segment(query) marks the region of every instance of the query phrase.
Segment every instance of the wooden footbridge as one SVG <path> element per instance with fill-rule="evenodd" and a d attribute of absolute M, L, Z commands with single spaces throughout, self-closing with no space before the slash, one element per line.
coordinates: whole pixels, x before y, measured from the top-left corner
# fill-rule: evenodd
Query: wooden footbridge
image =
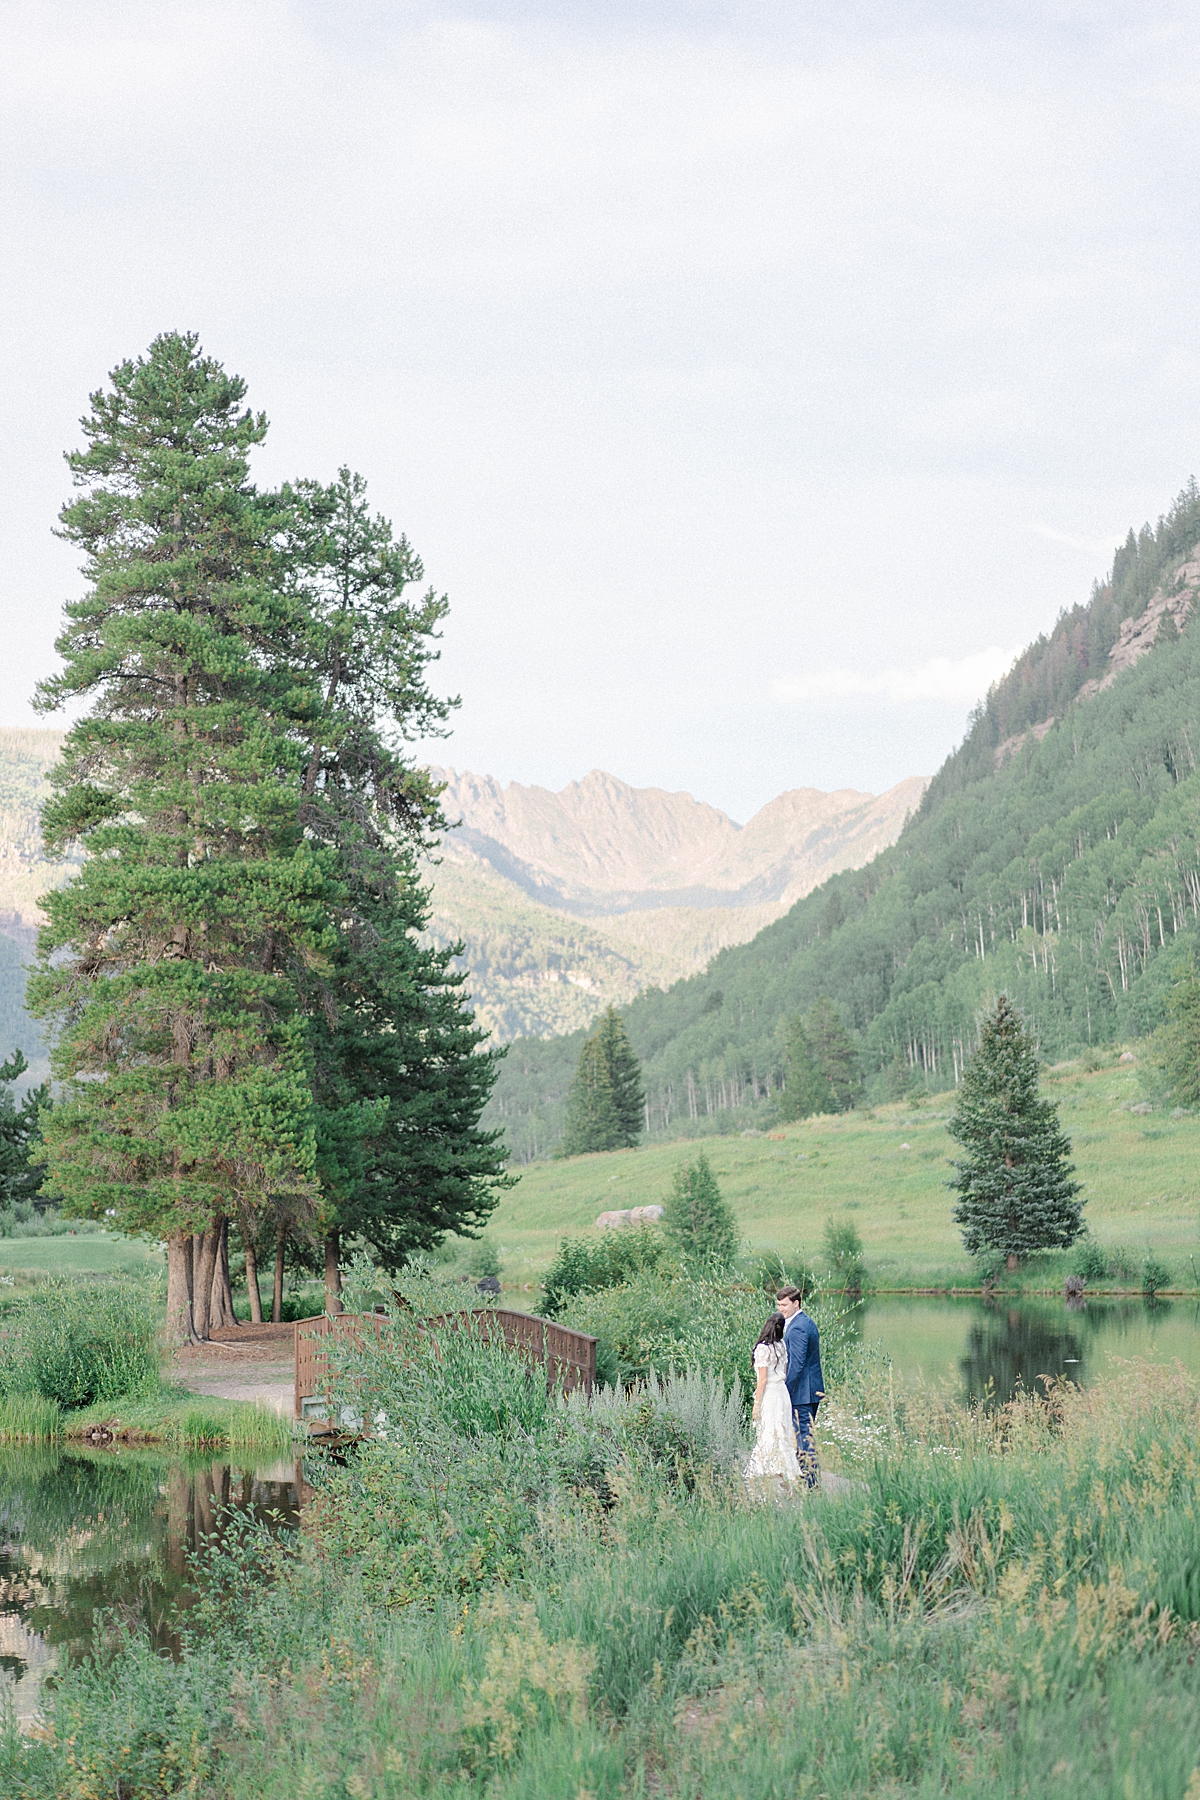
<path fill-rule="evenodd" d="M 487 1341 L 499 1336 L 534 1368 L 544 1369 L 547 1385 L 569 1392 L 581 1389 L 590 1396 L 595 1378 L 597 1339 L 541 1317 L 489 1306 L 436 1316 L 423 1322 L 422 1330 L 470 1330 Z M 315 1422 L 326 1418 L 330 1380 L 327 1344 L 331 1335 L 361 1344 L 365 1330 L 383 1331 L 389 1326 L 386 1311 L 367 1314 L 320 1315 L 295 1322 L 295 1419 Z"/>

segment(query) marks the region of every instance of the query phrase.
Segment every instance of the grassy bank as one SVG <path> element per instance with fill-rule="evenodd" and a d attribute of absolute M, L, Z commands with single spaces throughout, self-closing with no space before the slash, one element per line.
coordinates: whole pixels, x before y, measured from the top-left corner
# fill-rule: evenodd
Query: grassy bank
<path fill-rule="evenodd" d="M 588 1407 L 551 1398 L 503 1350 L 448 1333 L 428 1353 L 400 1319 L 389 1341 L 367 1347 L 352 1373 L 376 1401 L 405 1399 L 394 1430 L 323 1476 L 305 1533 L 289 1550 L 250 1531 L 211 1560 L 211 1585 L 172 1662 L 136 1627 L 109 1632 L 101 1655 L 61 1674 L 44 1736 L 0 1743 L 0 1790 L 39 1800 L 190 1792 L 216 1800 L 326 1795 L 355 1800 L 648 1800 L 778 1800 L 794 1794 L 841 1800 L 1026 1795 L 1032 1800 L 1184 1800 L 1200 1791 L 1200 1451 L 1200 1393 L 1179 1373 L 1135 1369 L 1105 1389 L 1022 1399 L 991 1415 L 926 1405 L 911 1418 L 866 1389 L 842 1393 L 839 1448 L 852 1485 L 776 1506 L 749 1499 L 734 1470 L 741 1424 L 710 1383 L 667 1383 Z"/>
<path fill-rule="evenodd" d="M 65 1441 L 143 1443 L 174 1450 L 212 1449 L 268 1455 L 288 1453 L 293 1443 L 292 1422 L 270 1409 L 248 1403 L 197 1396 L 184 1388 L 165 1384 L 159 1392 L 101 1401 L 83 1409 L 65 1410 L 56 1402 L 37 1394 L 22 1393 L 0 1396 L 0 1444 Z"/>
<path fill-rule="evenodd" d="M 290 1453 L 293 1441 L 292 1421 L 267 1407 L 251 1403 L 200 1396 L 183 1387 L 165 1383 L 157 1393 L 100 1402 L 63 1416 L 61 1434 L 68 1439 L 88 1439 L 101 1430 L 115 1441 L 154 1444 L 170 1449 L 188 1450 L 206 1448 L 267 1455 Z"/>
<path fill-rule="evenodd" d="M 150 1244 L 108 1231 L 89 1230 L 78 1234 L 27 1238 L 0 1238 L 0 1276 L 10 1277 L 17 1283 L 61 1277 L 165 1272 L 164 1254 Z"/>
<path fill-rule="evenodd" d="M 878 1288 L 977 1288 L 979 1279 L 951 1217 L 952 1196 L 944 1185 L 955 1148 L 945 1129 L 952 1097 L 947 1094 L 914 1107 L 894 1105 L 780 1127 L 778 1140 L 765 1136 L 709 1139 L 706 1149 L 748 1244 L 755 1249 L 798 1250 L 819 1261 L 824 1222 L 836 1214 L 851 1219 L 863 1240 L 869 1276 Z M 1168 1266 L 1175 1285 L 1193 1288 L 1200 1260 L 1200 1116 L 1175 1117 L 1159 1108 L 1144 1116 L 1127 1110 L 1144 1101 L 1136 1067 L 1116 1064 L 1091 1073 L 1078 1063 L 1048 1071 L 1043 1089 L 1059 1106 L 1086 1195 L 1085 1218 L 1097 1243 L 1124 1258 L 1130 1273 L 1123 1279 L 1089 1281 L 1091 1291 L 1136 1287 L 1142 1260 L 1150 1250 Z M 592 1231 L 599 1212 L 662 1202 L 675 1170 L 695 1147 L 677 1143 L 532 1165 L 501 1200 L 488 1231 L 502 1248 L 504 1281 L 514 1296 L 538 1281 L 564 1234 Z M 1067 1259 L 1050 1259 L 1029 1277 L 1037 1286 L 1059 1281 Z"/>

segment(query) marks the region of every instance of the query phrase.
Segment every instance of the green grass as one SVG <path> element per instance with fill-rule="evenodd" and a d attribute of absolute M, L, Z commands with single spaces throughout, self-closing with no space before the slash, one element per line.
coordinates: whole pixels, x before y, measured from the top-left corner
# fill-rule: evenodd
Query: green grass
<path fill-rule="evenodd" d="M 117 1436 L 178 1449 L 213 1448 L 269 1454 L 290 1452 L 293 1440 L 292 1420 L 264 1407 L 244 1402 L 199 1396 L 184 1387 L 164 1383 L 157 1395 L 101 1402 L 66 1415 L 62 1428 L 67 1436 L 82 1436 L 89 1426 L 103 1424 Z"/>
<path fill-rule="evenodd" d="M 69 1235 L 26 1239 L 0 1239 L 0 1273 L 21 1279 L 92 1274 L 133 1273 L 166 1267 L 163 1253 L 147 1242 L 127 1238 L 113 1232 L 93 1233 L 73 1237 Z"/>
<path fill-rule="evenodd" d="M 784 1142 L 763 1136 L 707 1139 L 704 1146 L 749 1247 L 800 1250 L 819 1263 L 825 1220 L 837 1214 L 852 1220 L 863 1241 L 868 1274 L 877 1287 L 977 1286 L 978 1279 L 950 1214 L 954 1198 L 944 1185 L 955 1148 L 945 1129 L 954 1095 L 945 1093 L 916 1106 L 900 1104 L 781 1127 Z M 1046 1073 L 1043 1091 L 1058 1104 L 1085 1190 L 1085 1220 L 1102 1248 L 1127 1251 L 1139 1267 L 1148 1248 L 1163 1258 L 1182 1285 L 1195 1286 L 1190 1255 L 1200 1268 L 1200 1115 L 1176 1119 L 1160 1105 L 1147 1117 L 1124 1110 L 1144 1098 L 1135 1066 L 1113 1065 L 1093 1074 L 1070 1062 Z M 564 1234 L 592 1231 L 600 1211 L 663 1202 L 675 1170 L 696 1148 L 683 1142 L 532 1165 L 501 1200 L 488 1229 L 502 1248 L 505 1287 L 512 1293 L 538 1281 Z"/>
<path fill-rule="evenodd" d="M 56 1402 L 35 1394 L 9 1394 L 0 1396 L 0 1443 L 25 1443 L 50 1441 L 61 1434 L 63 1420 L 62 1410 Z"/>

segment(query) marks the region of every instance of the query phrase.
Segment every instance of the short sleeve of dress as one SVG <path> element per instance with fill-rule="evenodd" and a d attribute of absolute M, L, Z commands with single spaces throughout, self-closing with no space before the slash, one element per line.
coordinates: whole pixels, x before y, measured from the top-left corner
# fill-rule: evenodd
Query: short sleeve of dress
<path fill-rule="evenodd" d="M 770 1367 L 770 1347 L 764 1344 L 760 1344 L 755 1347 L 753 1355 L 753 1364 L 756 1369 Z"/>

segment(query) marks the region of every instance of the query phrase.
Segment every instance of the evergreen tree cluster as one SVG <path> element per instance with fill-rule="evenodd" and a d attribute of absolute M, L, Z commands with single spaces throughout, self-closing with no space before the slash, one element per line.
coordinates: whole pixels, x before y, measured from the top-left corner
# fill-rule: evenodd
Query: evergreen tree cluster
<path fill-rule="evenodd" d="M 561 1154 L 569 1156 L 636 1146 L 642 1130 L 644 1098 L 639 1062 L 632 1049 L 623 1021 L 613 1005 L 608 1007 L 595 1030 L 583 1043 L 568 1097 L 566 1123 Z"/>
<path fill-rule="evenodd" d="M 64 1095 L 43 1121 L 49 1184 L 78 1215 L 114 1213 L 121 1229 L 167 1240 L 171 1329 L 201 1335 L 228 1317 L 229 1226 L 240 1235 L 256 1314 L 258 1250 L 275 1251 L 277 1314 L 285 1253 L 325 1260 L 330 1303 L 336 1306 L 342 1235 L 368 1242 L 390 1269 L 452 1228 L 470 1230 L 486 1217 L 503 1177 L 499 1138 L 478 1124 L 494 1076 L 445 951 L 426 949 L 418 936 L 429 911 L 414 859 L 439 819 L 436 791 L 401 746 L 439 729 L 448 711 L 426 680 L 446 602 L 431 590 L 410 599 L 424 572 L 412 548 L 368 508 L 363 480 L 344 468 L 332 485 L 304 480 L 264 493 L 250 481 L 250 458 L 266 436 L 266 419 L 245 406 L 245 384 L 203 353 L 194 335 L 168 333 L 114 371 L 82 423 L 86 446 L 68 457 L 78 494 L 61 511 L 61 534 L 84 552 L 87 593 L 67 606 L 59 672 L 40 687 L 41 708 L 88 706 L 68 733 L 42 823 L 48 849 L 87 853 L 76 878 L 41 901 L 48 916 L 27 1003 L 56 1033 L 52 1066 Z"/>

